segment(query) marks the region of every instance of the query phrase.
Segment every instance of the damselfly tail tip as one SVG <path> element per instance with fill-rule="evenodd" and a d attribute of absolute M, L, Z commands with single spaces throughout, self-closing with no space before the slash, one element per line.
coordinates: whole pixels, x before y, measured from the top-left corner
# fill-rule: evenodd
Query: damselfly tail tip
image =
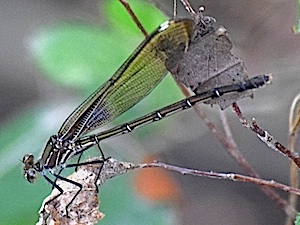
<path fill-rule="evenodd" d="M 264 75 L 266 82 L 267 86 L 269 84 L 272 84 L 273 80 L 273 77 L 271 73 L 269 74 Z"/>
<path fill-rule="evenodd" d="M 252 85 L 254 85 L 254 89 L 255 88 L 263 87 L 267 85 L 272 84 L 273 78 L 272 74 L 261 74 L 259 75 L 258 75 L 254 77 L 250 78 Z"/>

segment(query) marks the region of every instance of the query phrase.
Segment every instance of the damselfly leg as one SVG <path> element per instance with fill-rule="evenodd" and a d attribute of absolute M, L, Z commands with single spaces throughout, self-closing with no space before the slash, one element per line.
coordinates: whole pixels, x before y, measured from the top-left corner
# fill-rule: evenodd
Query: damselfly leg
<path fill-rule="evenodd" d="M 43 210 L 53 201 L 57 199 L 64 194 L 66 190 L 65 190 L 58 185 L 57 182 L 59 180 L 63 181 L 75 186 L 74 188 L 78 188 L 78 189 L 69 202 L 66 204 L 65 209 L 66 216 L 69 217 L 68 209 L 74 201 L 83 188 L 82 184 L 74 181 L 58 174 L 52 173 L 55 178 L 53 182 L 47 175 L 43 175 L 46 180 L 55 188 L 59 191 L 59 194 L 58 194 L 44 203 L 44 208 Z M 95 188 L 98 193 L 97 181 L 99 177 L 103 167 L 105 161 L 103 160 L 94 160 L 92 161 L 88 161 L 80 163 L 69 164 L 64 167 L 67 168 L 72 168 L 87 165 L 98 164 L 100 165 L 98 175 L 94 181 Z M 58 172 L 61 173 L 62 169 Z"/>

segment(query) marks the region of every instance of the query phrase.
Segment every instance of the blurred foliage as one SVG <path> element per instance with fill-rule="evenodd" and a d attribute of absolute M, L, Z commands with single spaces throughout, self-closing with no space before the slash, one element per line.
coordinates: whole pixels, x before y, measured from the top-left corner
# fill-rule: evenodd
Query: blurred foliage
<path fill-rule="evenodd" d="M 43 75 L 50 80 L 60 85 L 71 87 L 82 91 L 86 96 L 111 77 L 111 76 L 129 56 L 138 45 L 144 37 L 122 5 L 117 1 L 106 1 L 103 7 L 103 13 L 109 22 L 109 25 L 100 27 L 92 24 L 78 23 L 67 23 L 57 24 L 43 29 L 37 34 L 34 37 L 31 45 L 34 58 Z M 153 110 L 171 103 L 183 97 L 177 86 L 171 77 L 167 77 L 144 102 L 143 100 L 140 107 L 135 107 L 122 117 L 121 122 L 133 118 L 125 115 L 135 115 L 140 116 Z M 147 30 L 154 30 L 167 19 L 155 8 L 149 3 L 142 1 L 132 1 L 130 3 L 138 18 L 144 23 Z M 145 7 L 147 10 L 145 14 Z M 168 90 L 167 94 L 165 90 Z"/>
<path fill-rule="evenodd" d="M 134 224 L 157 225 L 170 225 L 176 224 L 176 215 L 173 209 L 169 207 L 165 204 L 161 202 L 154 202 L 148 201 L 138 195 L 134 192 L 132 174 L 128 174 L 114 178 L 105 184 L 100 190 L 100 209 L 105 215 L 104 219 L 98 223 L 102 225 L 117 224 Z"/>
<path fill-rule="evenodd" d="M 123 33 L 124 37 L 128 38 L 128 37 L 132 38 L 135 35 L 139 37 L 142 35 L 141 31 L 139 30 L 134 22 L 131 18 L 126 10 L 119 1 L 112 1 L 108 4 L 104 4 L 104 12 L 110 23 L 116 31 Z M 168 19 L 158 10 L 154 6 L 148 2 L 135 0 L 129 2 L 131 7 L 136 15 L 143 26 L 148 32 L 152 32 L 158 27 L 157 26 Z M 146 13 L 144 12 L 147 8 Z"/>
<path fill-rule="evenodd" d="M 298 24 L 293 27 L 293 32 L 296 34 L 300 33 L 300 0 L 298 0 Z"/>
<path fill-rule="evenodd" d="M 106 15 L 109 25 L 102 27 L 82 22 L 62 23 L 57 22 L 50 26 L 41 28 L 33 37 L 31 47 L 36 65 L 47 79 L 63 87 L 73 88 L 81 92 L 85 97 L 109 78 L 144 38 L 120 3 L 116 0 L 104 2 L 102 13 Z M 23 179 L 21 169 L 21 161 L 24 154 L 32 153 L 37 157 L 41 152 L 48 137 L 57 131 L 66 116 L 66 109 L 47 103 L 42 103 L 22 112 L 16 120 L 1 128 L 0 143 L 1 143 L 0 156 L 1 161 L 0 166 L 0 190 L 1 196 L 0 225 L 34 224 L 38 218 L 37 212 L 45 196 L 51 191 L 51 187 L 45 180 L 41 179 L 33 186 Z M 127 174 L 108 182 L 100 189 L 101 209 L 106 216 L 101 224 L 155 224 L 174 224 L 175 215 L 173 210 L 162 205 L 144 201 L 135 195 L 134 189 L 131 184 Z M 151 95 L 123 116 L 121 120 L 140 116 L 147 112 L 175 101 L 182 97 L 171 77 L 167 77 L 155 90 Z M 158 25 L 166 20 L 158 10 L 148 3 L 141 1 L 129 1 L 133 9 L 148 31 L 154 30 Z M 68 103 L 67 110 L 75 106 Z"/>
<path fill-rule="evenodd" d="M 295 221 L 295 225 L 300 225 L 300 214 L 298 212 L 297 217 Z"/>

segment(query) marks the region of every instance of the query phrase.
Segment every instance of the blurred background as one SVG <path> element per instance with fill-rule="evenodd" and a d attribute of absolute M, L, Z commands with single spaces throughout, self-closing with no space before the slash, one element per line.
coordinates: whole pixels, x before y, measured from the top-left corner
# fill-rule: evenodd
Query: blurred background
<path fill-rule="evenodd" d="M 40 155 L 49 136 L 56 133 L 65 119 L 85 98 L 110 77 L 144 38 L 121 5 L 117 0 L 103 1 L 92 0 L 80 1 L 27 0 L 19 1 L 0 1 L 0 133 L 0 225 L 17 224 L 35 224 L 38 218 L 38 211 L 43 199 L 51 192 L 51 186 L 42 178 L 33 186 L 23 179 L 21 161 L 25 153 L 33 153 L 36 157 Z M 252 184 L 209 179 L 183 175 L 162 171 L 152 174 L 149 169 L 120 176 L 109 181 L 100 189 L 101 211 L 107 215 L 99 224 L 142 224 L 224 224 L 275 224 L 283 224 L 285 217 L 283 210 L 261 192 L 259 188 Z M 299 68 L 300 51 L 299 36 L 292 33 L 291 29 L 297 22 L 297 2 L 280 0 L 240 1 L 232 0 L 224 1 L 190 1 L 194 8 L 204 5 L 206 9 L 205 14 L 215 17 L 218 23 L 227 29 L 234 45 L 233 53 L 243 59 L 246 64 L 250 75 L 265 73 L 272 73 L 274 78 L 273 85 L 255 91 L 255 98 L 239 100 L 239 105 L 248 119 L 255 117 L 259 124 L 277 138 L 282 144 L 287 145 L 289 107 L 293 99 L 299 92 Z M 193 110 L 188 110 L 146 127 L 139 129 L 132 133 L 103 142 L 102 146 L 106 154 L 118 159 L 138 163 L 147 158 L 155 159 L 179 166 L 211 171 L 244 173 L 216 139 Z M 263 178 L 285 183 L 289 182 L 289 161 L 280 154 L 269 149 L 251 132 L 242 127 L 232 109 L 228 108 L 226 112 L 233 132 L 234 138 L 242 152 L 253 167 Z M 137 117 L 184 98 L 169 74 L 155 90 L 135 107 L 103 129 Z M 152 31 L 168 18 L 150 4 L 142 1 L 128 0 L 148 31 Z M 222 130 L 218 108 L 205 105 L 203 109 Z M 190 17 L 182 5 L 178 3 L 178 17 Z M 165 0 L 162 4 L 164 8 L 172 12 L 173 2 Z M 167 189 L 168 193 L 160 192 L 158 187 Z M 286 193 L 278 192 L 284 198 L 288 197 Z M 150 191 L 144 191 L 150 186 Z"/>

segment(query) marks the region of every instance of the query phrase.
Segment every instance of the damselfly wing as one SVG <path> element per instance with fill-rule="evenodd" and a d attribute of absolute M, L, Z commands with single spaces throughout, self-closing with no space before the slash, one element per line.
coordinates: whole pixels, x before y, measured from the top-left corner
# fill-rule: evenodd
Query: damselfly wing
<path fill-rule="evenodd" d="M 111 121 L 133 106 L 150 93 L 153 88 L 161 81 L 168 71 L 165 65 L 169 63 L 168 61 L 170 53 L 175 54 L 185 51 L 188 47 L 193 27 L 193 21 L 188 19 L 171 20 L 164 23 L 154 32 L 146 38 L 125 62 L 109 80 L 100 87 L 79 106 L 74 111 L 65 121 L 57 134 L 50 137 L 43 152 L 41 157 L 34 164 L 34 157 L 30 154 L 23 157 L 24 169 L 24 176 L 31 183 L 35 181 L 37 172 L 41 172 L 46 179 L 46 171 L 49 170 L 55 175 L 55 168 L 64 166 L 67 161 L 73 156 L 81 153 L 86 149 L 97 143 L 97 138 L 87 145 L 76 145 L 76 140 L 86 134 Z"/>

